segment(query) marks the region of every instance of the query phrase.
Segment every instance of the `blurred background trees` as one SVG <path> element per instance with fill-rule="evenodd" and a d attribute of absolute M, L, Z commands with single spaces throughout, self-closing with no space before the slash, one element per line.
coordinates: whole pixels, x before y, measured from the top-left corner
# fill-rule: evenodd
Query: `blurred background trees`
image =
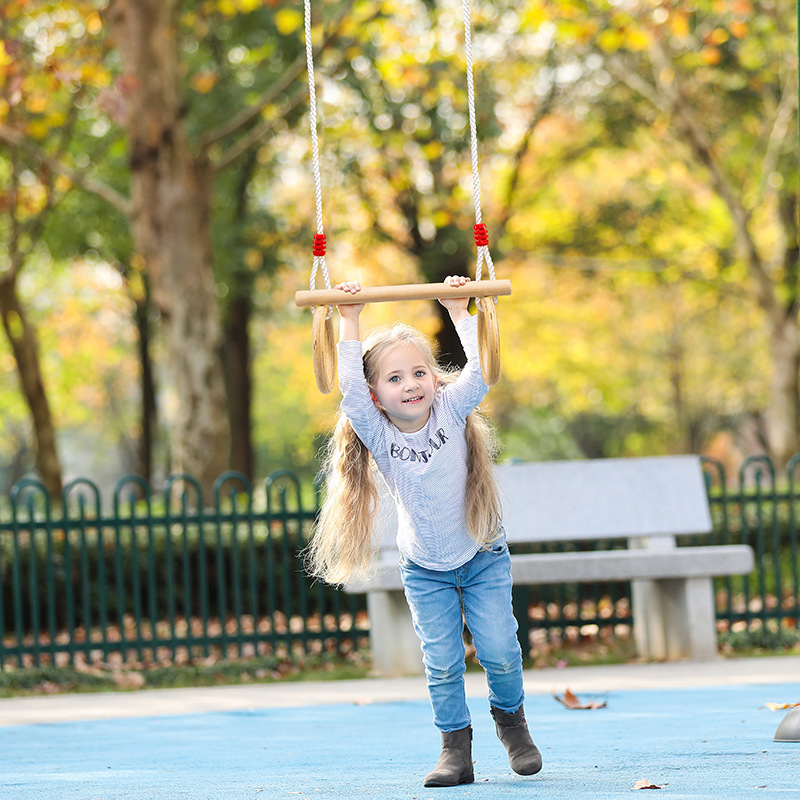
<path fill-rule="evenodd" d="M 229 466 L 256 478 L 282 466 L 310 476 L 338 399 L 316 392 L 310 361 L 310 316 L 293 307 L 292 293 L 308 281 L 314 220 L 301 5 L 268 0 L 29 1 L 0 7 L 0 304 L 6 336 L 0 342 L 0 487 L 35 469 L 53 493 L 75 474 L 115 477 L 131 470 L 151 479 L 179 469 L 198 474 L 206 488 Z M 499 302 L 504 374 L 487 399 L 509 456 L 523 459 L 708 452 L 734 465 L 739 454 L 767 450 L 780 465 L 800 449 L 798 296 L 796 4 L 726 0 L 620 2 L 474 0 L 473 37 L 484 217 L 498 276 L 514 280 L 514 295 Z M 438 281 L 446 274 L 474 272 L 473 217 L 461 3 L 438 1 L 318 0 L 313 2 L 327 255 L 334 281 L 353 277 L 372 284 Z M 405 317 L 437 339 L 448 361 L 462 358 L 436 303 L 371 306 L 364 312 L 367 326 Z"/>

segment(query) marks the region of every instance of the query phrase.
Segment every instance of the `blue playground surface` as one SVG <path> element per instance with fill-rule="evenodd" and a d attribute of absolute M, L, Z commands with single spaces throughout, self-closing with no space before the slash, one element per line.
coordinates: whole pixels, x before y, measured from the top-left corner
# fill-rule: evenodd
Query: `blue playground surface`
<path fill-rule="evenodd" d="M 433 727 L 428 699 L 337 702 L 188 713 L 21 724 L 0 725 L 0 800 L 305 800 L 437 800 L 492 800 L 533 797 L 550 800 L 638 797 L 630 791 L 644 792 L 646 797 L 751 800 L 755 798 L 800 798 L 800 743 L 774 743 L 773 736 L 786 711 L 771 711 L 765 703 L 800 703 L 800 673 L 796 682 L 647 689 L 613 689 L 590 697 L 606 701 L 608 707 L 592 710 L 569 710 L 548 694 L 529 694 L 525 707 L 532 733 L 544 756 L 542 773 L 526 778 L 511 773 L 502 745 L 497 741 L 485 696 L 470 697 L 474 731 L 475 784 L 449 788 L 423 788 L 422 779 L 438 759 L 439 735 Z M 633 789 L 642 780 L 661 789 Z M 5 708 L 0 700 L 0 724 Z"/>

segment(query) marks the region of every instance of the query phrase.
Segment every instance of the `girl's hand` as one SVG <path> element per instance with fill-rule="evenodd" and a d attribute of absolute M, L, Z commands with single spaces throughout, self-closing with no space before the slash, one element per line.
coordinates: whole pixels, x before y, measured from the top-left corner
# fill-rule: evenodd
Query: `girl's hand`
<path fill-rule="evenodd" d="M 454 323 L 457 323 L 468 315 L 469 296 L 462 298 L 440 298 L 439 301 L 448 311 Z M 462 276 L 449 276 L 445 278 L 444 284 L 453 287 L 461 287 L 470 282 L 470 278 Z"/>
<path fill-rule="evenodd" d="M 341 304 L 336 306 L 341 317 L 346 319 L 351 318 L 357 319 L 364 307 L 364 304 Z M 361 287 L 359 281 L 346 281 L 337 285 L 335 288 L 349 294 L 354 295 L 361 291 Z"/>
<path fill-rule="evenodd" d="M 337 306 L 340 317 L 340 341 L 351 340 L 357 340 L 360 338 L 359 329 L 359 322 L 360 314 L 364 307 L 363 303 L 359 304 L 341 304 Z M 354 295 L 361 291 L 361 287 L 358 281 L 347 281 L 337 285 L 335 288 L 349 294 Z"/>

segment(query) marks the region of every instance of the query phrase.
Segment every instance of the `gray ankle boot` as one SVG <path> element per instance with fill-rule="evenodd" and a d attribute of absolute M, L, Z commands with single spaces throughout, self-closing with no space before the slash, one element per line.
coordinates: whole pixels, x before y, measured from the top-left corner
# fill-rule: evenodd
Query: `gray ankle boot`
<path fill-rule="evenodd" d="M 541 770 L 542 760 L 540 752 L 532 740 L 525 719 L 524 711 L 522 706 L 514 713 L 508 713 L 491 706 L 491 713 L 495 721 L 497 734 L 499 738 L 507 750 L 510 764 L 515 773 L 522 775 L 532 775 L 537 773 Z"/>
<path fill-rule="evenodd" d="M 472 730 L 470 725 L 465 728 L 451 732 L 442 732 L 442 751 L 435 769 L 424 778 L 424 787 L 434 787 L 452 786 L 474 782 L 474 776 L 471 750 Z"/>

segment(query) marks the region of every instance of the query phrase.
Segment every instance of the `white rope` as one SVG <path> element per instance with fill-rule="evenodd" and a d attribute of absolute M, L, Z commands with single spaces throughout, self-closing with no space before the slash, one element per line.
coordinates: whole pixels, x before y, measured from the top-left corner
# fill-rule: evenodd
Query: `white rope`
<path fill-rule="evenodd" d="M 482 223 L 480 177 L 479 173 L 477 133 L 473 73 L 473 62 L 470 0 L 463 0 L 463 10 L 465 37 L 465 49 L 468 99 L 470 130 L 472 172 L 473 196 L 475 211 L 475 222 L 477 226 Z M 489 279 L 495 280 L 494 267 L 488 246 L 478 246 L 475 280 L 481 280 L 482 264 L 486 263 L 489 273 Z"/>
<path fill-rule="evenodd" d="M 316 93 L 311 32 L 311 0 L 304 0 L 304 15 L 306 52 L 309 92 L 309 114 L 312 145 L 312 165 L 315 189 L 317 234 L 324 237 L 321 179 L 317 125 L 317 116 Z M 474 89 L 471 19 L 470 0 L 463 0 L 463 6 L 467 86 L 468 97 L 473 193 L 476 226 L 482 224 L 480 177 L 479 171 L 477 132 Z M 475 280 L 481 280 L 483 263 L 487 266 L 490 281 L 495 279 L 494 267 L 488 245 L 478 245 Z M 315 255 L 309 283 L 312 292 L 315 288 L 315 280 L 318 270 L 322 270 L 326 290 L 331 288 L 329 275 L 324 256 Z"/>
<path fill-rule="evenodd" d="M 316 92 L 313 57 L 313 49 L 311 33 L 311 0 L 304 0 L 305 41 L 309 92 L 309 113 L 312 148 L 312 165 L 315 189 L 316 209 L 316 227 L 318 235 L 324 236 L 322 201 L 321 174 L 319 159 L 319 150 L 317 130 L 317 115 Z M 310 289 L 314 291 L 316 274 L 321 268 L 326 290 L 331 288 L 330 279 L 326 264 L 324 255 L 319 256 L 315 254 L 310 279 Z"/>

